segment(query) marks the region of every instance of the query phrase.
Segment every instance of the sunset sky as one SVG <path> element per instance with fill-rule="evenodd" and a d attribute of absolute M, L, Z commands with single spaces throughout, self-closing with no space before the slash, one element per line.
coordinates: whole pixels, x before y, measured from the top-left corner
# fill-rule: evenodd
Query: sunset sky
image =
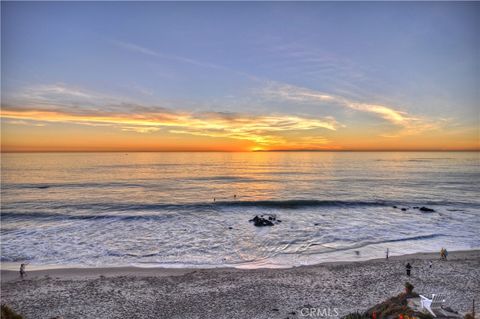
<path fill-rule="evenodd" d="M 287 150 L 464 150 L 479 149 L 480 31 L 480 3 L 440 2 L 368 2 L 364 3 L 222 2 L 196 3 L 174 2 L 2 2 L 1 113 L 2 151 L 214 151 Z"/>

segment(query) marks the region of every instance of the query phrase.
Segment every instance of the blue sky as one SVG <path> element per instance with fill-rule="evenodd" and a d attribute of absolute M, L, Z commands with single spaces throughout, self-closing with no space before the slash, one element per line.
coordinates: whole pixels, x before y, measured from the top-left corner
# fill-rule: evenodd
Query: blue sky
<path fill-rule="evenodd" d="M 365 138 L 379 139 L 379 146 L 388 143 L 387 137 L 398 137 L 393 143 L 414 144 L 415 136 L 449 131 L 448 141 L 460 140 L 463 146 L 478 143 L 478 99 L 480 63 L 479 55 L 480 3 L 440 2 L 354 2 L 321 3 L 317 2 L 209 2 L 203 3 L 161 2 L 2 2 L 2 105 L 13 111 L 26 108 L 69 113 L 135 113 L 140 107 L 174 113 L 203 114 L 241 114 L 246 117 L 281 116 L 335 122 L 335 129 L 313 128 L 314 134 L 299 134 L 332 141 L 332 145 L 349 147 L 348 136 L 365 134 Z M 13 136 L 20 129 L 12 126 L 42 119 L 22 118 L 18 115 L 1 116 Z M 294 127 L 281 136 L 290 143 L 298 128 Z M 163 128 L 150 134 L 173 134 Z M 42 125 L 33 125 L 38 129 L 50 121 L 47 117 Z"/>

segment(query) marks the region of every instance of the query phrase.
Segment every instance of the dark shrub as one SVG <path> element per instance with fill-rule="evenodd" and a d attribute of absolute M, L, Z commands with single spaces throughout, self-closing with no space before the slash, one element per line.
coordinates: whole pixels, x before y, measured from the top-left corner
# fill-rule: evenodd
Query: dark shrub
<path fill-rule="evenodd" d="M 17 314 L 16 312 L 11 309 L 6 305 L 1 305 L 1 309 L 0 316 L 1 319 L 23 319 L 23 317 L 22 316 Z"/>

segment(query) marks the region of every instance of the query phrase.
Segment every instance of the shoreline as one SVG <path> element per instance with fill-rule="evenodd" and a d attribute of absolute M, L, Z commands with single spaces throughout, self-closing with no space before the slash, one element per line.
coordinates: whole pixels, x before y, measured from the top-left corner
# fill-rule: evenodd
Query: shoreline
<path fill-rule="evenodd" d="M 18 272 L 2 270 L 2 301 L 26 318 L 50 318 L 60 316 L 67 318 L 109 318 L 130 317 L 153 318 L 288 318 L 301 318 L 301 308 L 338 309 L 338 317 L 357 311 L 363 311 L 403 291 L 405 282 L 409 280 L 415 287 L 414 292 L 428 296 L 433 293 L 442 293 L 446 295 L 447 305 L 462 314 L 470 310 L 472 299 L 480 300 L 480 250 L 449 251 L 448 261 L 440 261 L 438 253 L 419 253 L 365 261 L 349 262 L 329 262 L 320 264 L 279 269 L 266 268 L 246 269 L 226 268 L 192 269 L 120 267 L 116 268 L 69 268 L 28 271 L 25 280 L 18 279 Z M 408 261 L 413 266 L 411 278 L 405 275 L 405 265 Z M 434 266 L 429 268 L 430 261 Z"/>
<path fill-rule="evenodd" d="M 323 266 L 332 266 L 347 265 L 361 263 L 369 263 L 387 261 L 385 258 L 372 258 L 355 261 L 349 260 L 341 261 L 332 261 L 324 262 L 308 265 L 277 267 L 253 267 L 249 268 L 248 264 L 240 267 L 229 266 L 195 267 L 165 267 L 161 266 L 141 267 L 137 266 L 99 267 L 82 267 L 74 266 L 70 267 L 61 265 L 57 267 L 54 265 L 49 265 L 45 268 L 29 270 L 27 265 L 28 279 L 32 279 L 39 278 L 43 276 L 56 276 L 63 279 L 84 278 L 91 278 L 108 275 L 117 276 L 133 275 L 138 276 L 160 276 L 183 275 L 191 272 L 200 271 L 233 270 L 243 271 L 260 270 L 283 270 L 305 268 Z M 432 260 L 439 259 L 439 252 L 418 252 L 416 253 L 390 256 L 388 261 L 403 261 L 412 259 L 425 260 Z M 2 264 L 0 264 L 0 278 L 1 284 L 19 279 L 18 270 L 4 269 Z M 480 249 L 467 250 L 449 251 L 449 260 L 455 260 L 459 256 L 480 254 Z M 9 263 L 9 265 L 17 265 L 17 263 Z"/>

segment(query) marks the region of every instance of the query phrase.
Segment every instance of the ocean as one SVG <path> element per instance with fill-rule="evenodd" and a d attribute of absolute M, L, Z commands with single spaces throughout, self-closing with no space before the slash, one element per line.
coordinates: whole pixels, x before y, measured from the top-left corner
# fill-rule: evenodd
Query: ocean
<path fill-rule="evenodd" d="M 29 262 L 29 268 L 138 266 L 145 267 L 287 267 L 333 261 L 350 261 L 384 257 L 387 249 L 393 255 L 440 250 L 443 246 L 450 250 L 464 250 L 480 248 L 480 152 L 257 152 L 235 153 L 119 153 L 3 153 L 1 160 L 1 260 L 3 269 L 17 269 L 20 262 Z M 281 222 L 269 227 L 255 227 L 249 219 L 261 214 L 274 214 Z M 428 207 L 435 211 L 421 211 L 419 207 Z"/>

